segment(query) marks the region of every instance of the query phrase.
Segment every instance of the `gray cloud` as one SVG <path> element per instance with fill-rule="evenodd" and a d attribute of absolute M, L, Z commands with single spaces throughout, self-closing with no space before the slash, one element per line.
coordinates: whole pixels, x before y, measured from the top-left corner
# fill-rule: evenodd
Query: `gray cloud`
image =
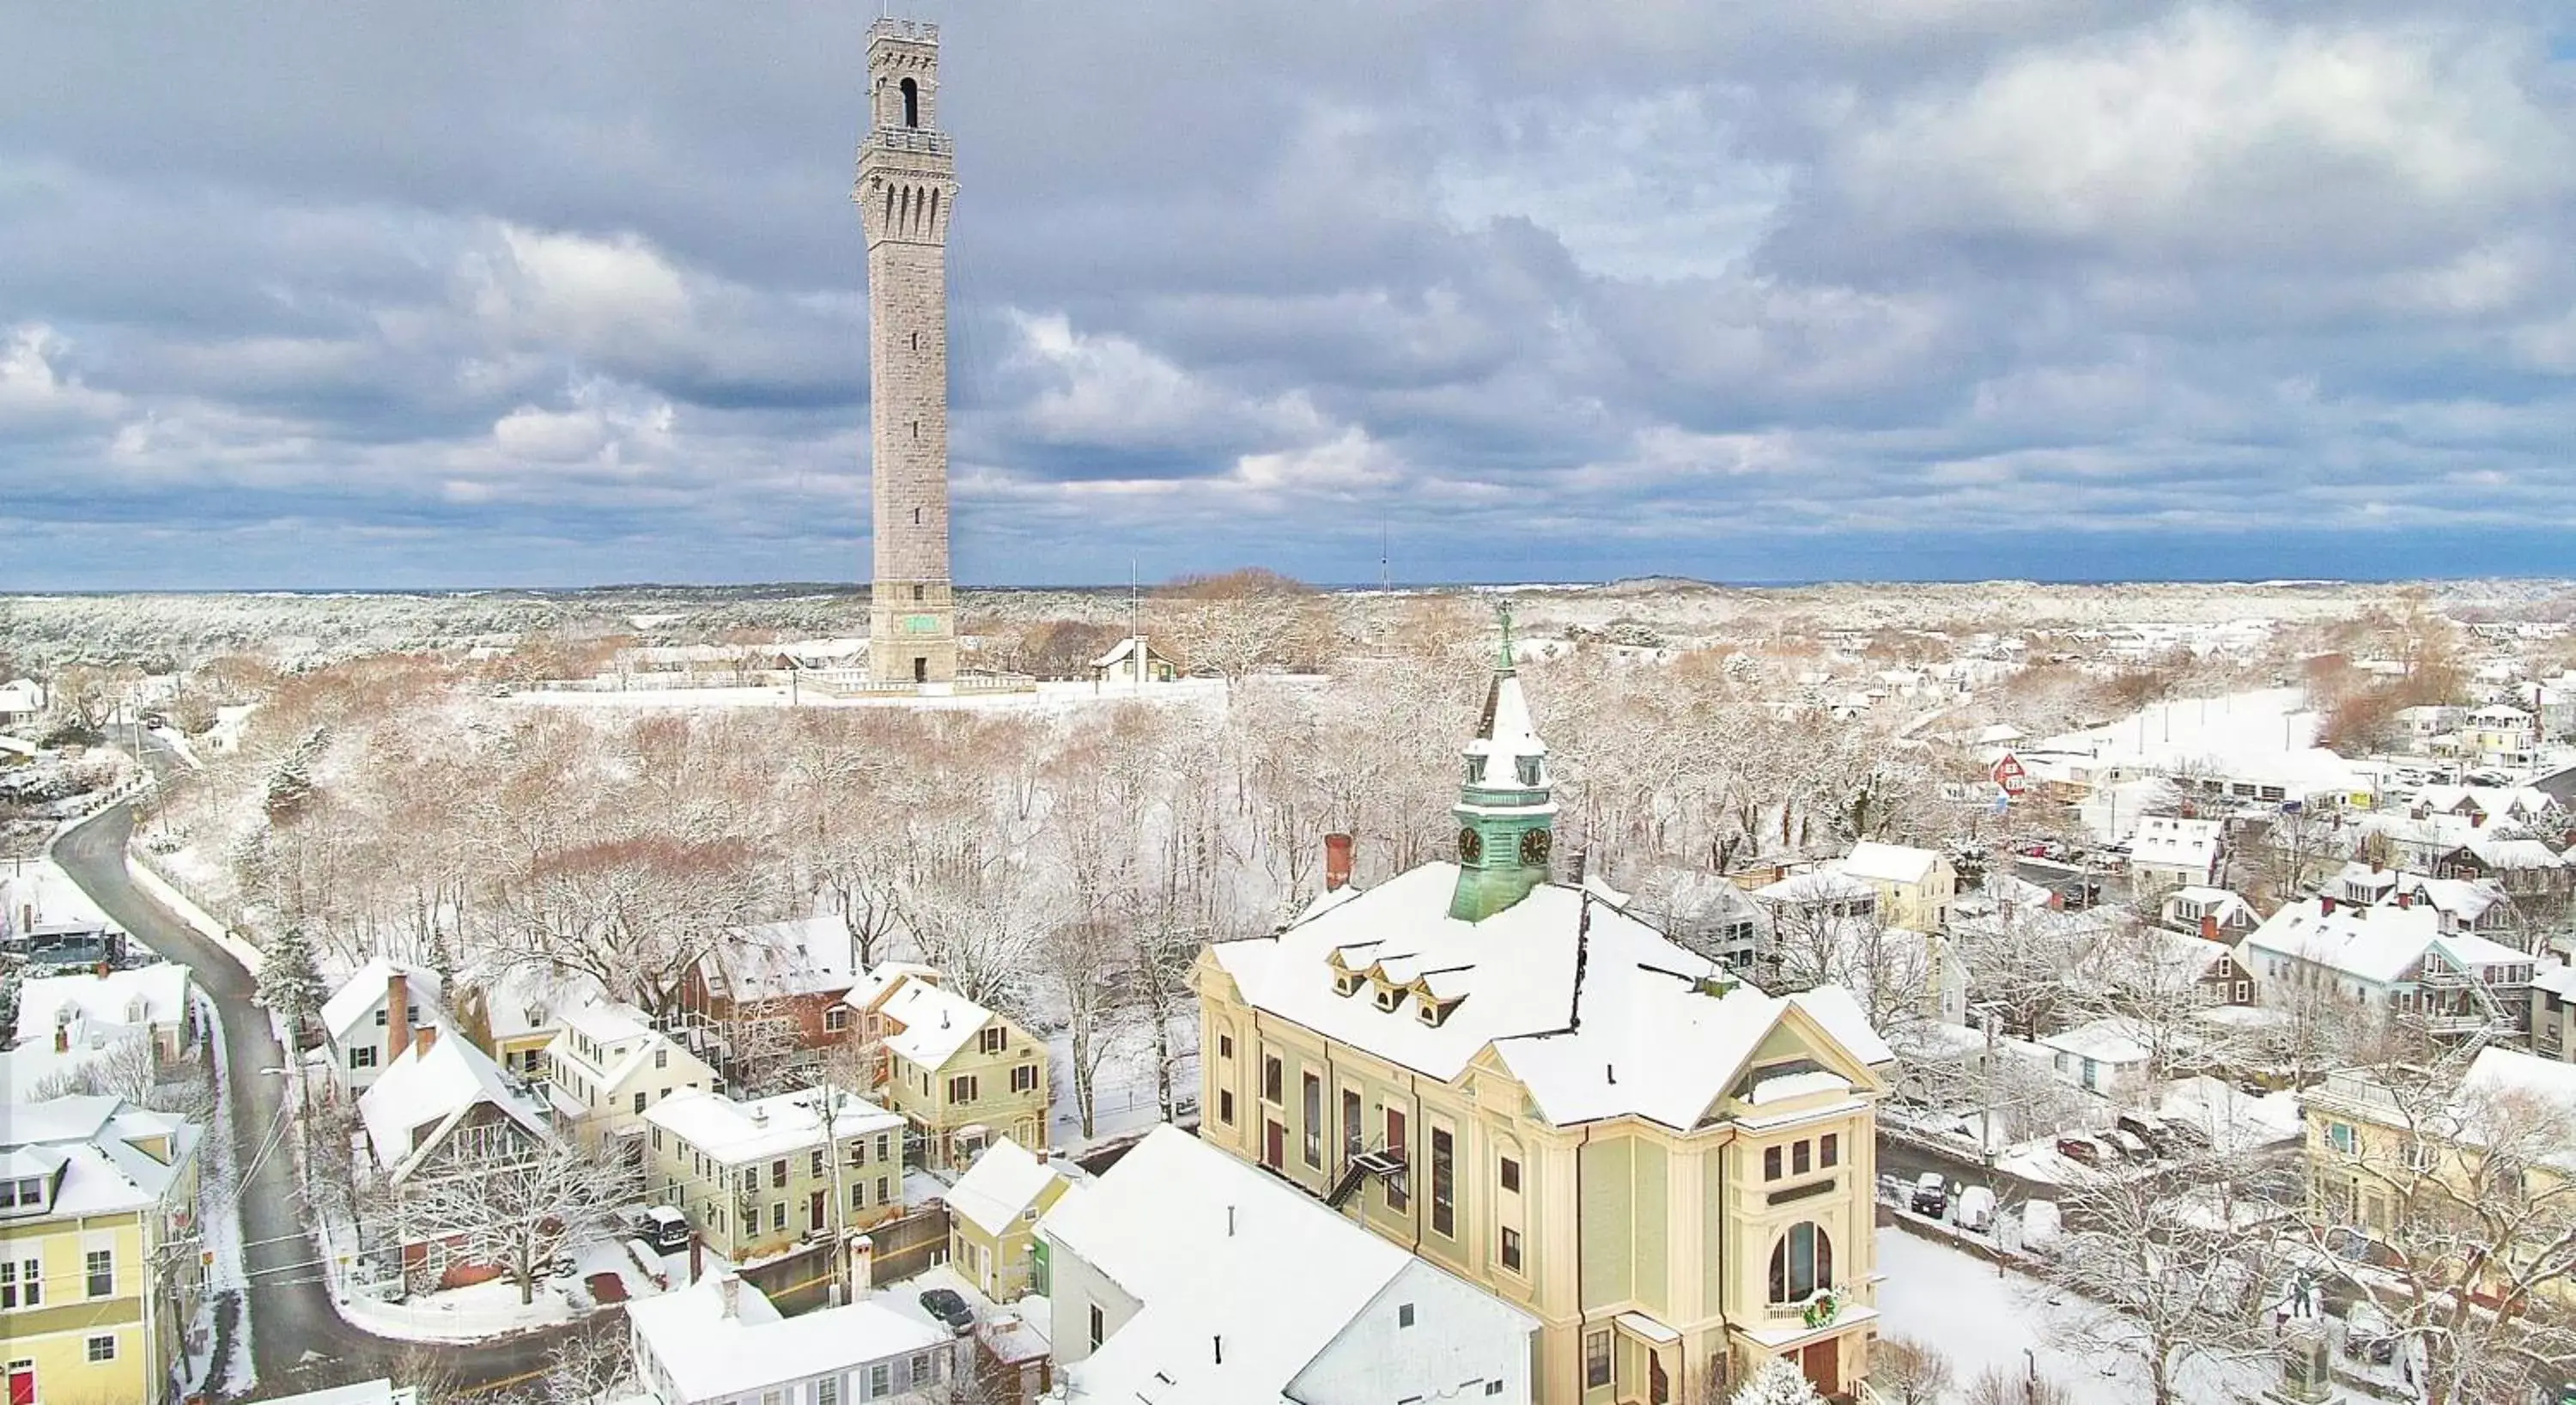
<path fill-rule="evenodd" d="M 2100 571 L 2152 574 L 2211 534 L 2388 533 L 2417 571 L 2498 569 L 2483 533 L 2576 533 L 2576 48 L 2541 4 L 2247 6 L 1960 0 L 1745 5 L 1448 0 L 1402 7 L 1153 0 L 1101 9 L 1002 0 L 930 8 L 947 26 L 942 116 L 961 142 L 954 362 L 961 571 L 988 580 L 1078 580 L 1259 562 L 1345 575 L 1390 533 L 1420 576 L 1664 570 L 1802 576 L 1967 558 L 2061 570 L 2027 525 L 2087 536 Z M 288 6 L 247 12 L 61 7 L 23 18 L 0 60 L 0 524 L 20 543 L 0 587 L 859 576 L 864 558 L 865 299 L 858 225 L 847 204 L 866 17 L 829 11 L 586 4 L 535 7 Z"/>

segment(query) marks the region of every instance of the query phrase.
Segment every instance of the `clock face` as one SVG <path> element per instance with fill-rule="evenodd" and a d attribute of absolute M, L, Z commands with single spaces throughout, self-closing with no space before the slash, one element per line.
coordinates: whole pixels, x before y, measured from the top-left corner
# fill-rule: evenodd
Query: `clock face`
<path fill-rule="evenodd" d="M 1460 862 L 1464 864 L 1474 864 L 1480 859 L 1482 846 L 1481 837 L 1475 829 L 1462 827 L 1458 836 L 1458 850 Z"/>
<path fill-rule="evenodd" d="M 1539 829 L 1523 832 L 1520 843 L 1520 863 L 1534 866 L 1546 863 L 1551 847 L 1550 831 Z"/>

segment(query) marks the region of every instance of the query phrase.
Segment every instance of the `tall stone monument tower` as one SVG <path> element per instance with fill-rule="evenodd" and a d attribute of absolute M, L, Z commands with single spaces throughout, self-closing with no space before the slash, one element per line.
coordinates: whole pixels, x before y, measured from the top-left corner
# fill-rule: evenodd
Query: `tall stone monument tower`
<path fill-rule="evenodd" d="M 870 617 L 871 675 L 876 681 L 948 684 L 956 677 L 957 647 L 950 567 L 947 420 L 947 289 L 945 249 L 956 189 L 952 140 L 936 124 L 938 36 L 935 24 L 880 18 L 870 28 L 868 54 L 872 125 L 860 149 L 854 193 L 866 235 L 871 316 L 873 566 Z"/>

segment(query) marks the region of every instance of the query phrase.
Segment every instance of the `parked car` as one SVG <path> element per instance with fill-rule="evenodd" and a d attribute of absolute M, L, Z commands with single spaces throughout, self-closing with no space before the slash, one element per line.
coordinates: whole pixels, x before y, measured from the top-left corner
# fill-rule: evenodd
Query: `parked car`
<path fill-rule="evenodd" d="M 2060 1236 L 2062 1221 L 2058 1206 L 2054 1201 L 2034 1200 L 2024 1204 L 2021 1214 L 2023 1246 L 2035 1252 L 2046 1252 L 2053 1248 Z"/>
<path fill-rule="evenodd" d="M 2055 1148 L 2060 1155 L 2087 1166 L 2099 1166 L 2107 1159 L 2101 1145 L 2088 1138 L 2078 1137 L 2064 1137 L 2056 1141 Z"/>
<path fill-rule="evenodd" d="M 2154 1158 L 2154 1153 L 2147 1142 L 2133 1133 L 2115 1128 L 2110 1132 L 2102 1134 L 2102 1139 L 2106 1141 L 2123 1156 L 2131 1160 L 2143 1162 Z"/>
<path fill-rule="evenodd" d="M 919 1301 L 923 1308 L 957 1335 L 964 1336 L 973 1330 L 976 1314 L 959 1292 L 945 1288 L 934 1288 L 920 1293 Z"/>
<path fill-rule="evenodd" d="M 2115 1122 L 2116 1129 L 2138 1139 L 2157 1157 L 2167 1157 L 2175 1155 L 2179 1149 L 2179 1140 L 2174 1134 L 2172 1128 L 2161 1119 L 2141 1114 L 2121 1114 Z"/>
<path fill-rule="evenodd" d="M 675 1207 L 665 1204 L 636 1211 L 630 1216 L 629 1227 L 633 1237 L 640 1239 L 658 1253 L 671 1253 L 686 1249 L 691 1241 L 692 1229 L 685 1215 Z"/>
<path fill-rule="evenodd" d="M 1987 1232 L 1992 1226 L 1996 1204 L 1994 1192 L 1985 1186 L 1970 1186 L 1961 1192 L 1957 1201 L 1956 1223 L 1963 1229 L 1980 1233 Z"/>
<path fill-rule="evenodd" d="M 1910 1205 L 1915 1213 L 1936 1218 L 1942 1217 L 1947 1211 L 1949 1199 L 1947 1183 L 1939 1172 L 1925 1172 L 1918 1177 L 1911 1192 Z"/>

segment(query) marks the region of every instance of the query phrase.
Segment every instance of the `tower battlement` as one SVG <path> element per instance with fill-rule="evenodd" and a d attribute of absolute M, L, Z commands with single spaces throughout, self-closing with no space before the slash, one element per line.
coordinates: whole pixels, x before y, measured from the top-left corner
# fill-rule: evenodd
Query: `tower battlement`
<path fill-rule="evenodd" d="M 939 26 L 934 22 L 898 17 L 884 17 L 870 23 L 868 34 L 872 43 L 880 39 L 934 45 L 939 42 Z"/>

